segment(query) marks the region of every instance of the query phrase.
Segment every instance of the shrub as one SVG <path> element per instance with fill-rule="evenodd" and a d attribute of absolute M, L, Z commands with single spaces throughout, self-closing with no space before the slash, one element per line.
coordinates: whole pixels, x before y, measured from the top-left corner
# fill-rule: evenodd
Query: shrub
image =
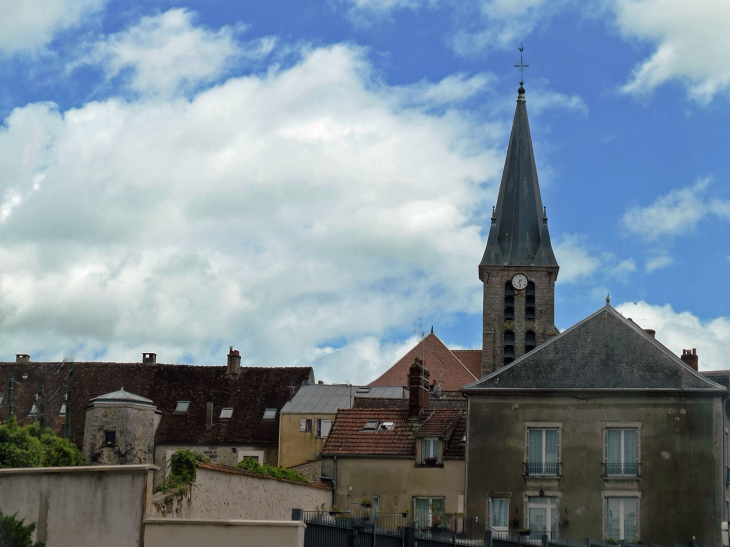
<path fill-rule="evenodd" d="M 169 493 L 170 492 L 183 493 L 195 483 L 197 466 L 199 462 L 210 463 L 209 458 L 196 452 L 186 449 L 180 449 L 173 454 L 169 463 L 170 471 L 166 479 L 155 491 Z"/>
<path fill-rule="evenodd" d="M 85 460 L 76 446 L 69 440 L 56 436 L 50 428 L 42 428 L 37 424 L 31 424 L 20 427 L 17 423 L 14 416 L 5 423 L 0 425 L 0 468 L 29 467 L 53 467 L 86 465 Z"/>
<path fill-rule="evenodd" d="M 249 457 L 247 457 L 237 464 L 238 468 L 243 469 L 261 476 L 268 476 L 298 482 L 309 484 L 309 481 L 302 475 L 298 472 L 281 467 L 277 467 L 266 465 L 260 465 L 257 461 Z"/>
<path fill-rule="evenodd" d="M 39 541 L 33 543 L 32 539 L 32 535 L 36 527 L 36 523 L 31 523 L 27 525 L 24 524 L 24 519 L 18 520 L 15 515 L 4 515 L 0 509 L 0 546 L 5 547 L 45 547 L 45 542 Z"/>

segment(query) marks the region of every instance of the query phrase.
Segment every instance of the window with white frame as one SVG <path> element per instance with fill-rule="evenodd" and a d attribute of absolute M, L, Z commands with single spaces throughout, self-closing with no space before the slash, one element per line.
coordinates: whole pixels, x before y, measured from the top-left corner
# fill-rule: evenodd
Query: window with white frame
<path fill-rule="evenodd" d="M 300 432 L 311 432 L 312 428 L 312 420 L 310 419 L 300 419 Z"/>
<path fill-rule="evenodd" d="M 445 500 L 443 497 L 437 498 L 416 497 L 414 500 L 414 525 L 420 529 L 426 529 L 436 524 L 443 515 L 445 511 Z"/>
<path fill-rule="evenodd" d="M 527 498 L 527 527 L 532 532 L 536 532 L 540 535 L 546 534 L 550 536 L 558 533 L 558 498 L 549 496 L 531 496 Z"/>
<path fill-rule="evenodd" d="M 258 463 L 263 465 L 264 459 L 264 453 L 265 452 L 261 451 L 239 450 L 238 451 L 238 462 L 240 462 L 245 458 L 250 458 Z"/>
<path fill-rule="evenodd" d="M 329 434 L 331 427 L 331 419 L 316 419 L 316 438 L 327 438 Z"/>
<path fill-rule="evenodd" d="M 638 540 L 638 521 L 639 501 L 638 497 L 606 497 L 605 517 L 606 539 L 625 540 Z"/>
<path fill-rule="evenodd" d="M 380 496 L 374 496 L 373 498 L 372 507 L 372 511 L 375 516 L 379 515 L 380 509 Z"/>
<path fill-rule="evenodd" d="M 605 448 L 606 452 L 605 465 L 605 476 L 639 476 L 639 462 L 638 458 L 639 452 L 639 439 L 638 428 L 606 428 L 605 433 Z"/>
<path fill-rule="evenodd" d="M 439 459 L 439 438 L 424 438 L 422 442 L 422 463 L 438 463 Z"/>
<path fill-rule="evenodd" d="M 490 527 L 497 531 L 508 531 L 509 503 L 509 498 L 496 498 L 489 498 L 489 515 Z"/>
<path fill-rule="evenodd" d="M 528 428 L 527 441 L 527 464 L 526 474 L 529 476 L 557 476 L 559 473 L 559 428 L 553 428 L 547 429 L 539 428 Z"/>

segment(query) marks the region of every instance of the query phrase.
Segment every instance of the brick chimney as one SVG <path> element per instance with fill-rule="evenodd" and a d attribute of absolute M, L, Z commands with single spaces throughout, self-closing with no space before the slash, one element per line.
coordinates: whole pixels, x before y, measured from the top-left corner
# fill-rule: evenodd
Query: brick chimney
<path fill-rule="evenodd" d="M 227 369 L 226 373 L 229 375 L 239 373 L 240 371 L 241 356 L 238 350 L 234 350 L 231 345 L 227 359 Z"/>
<path fill-rule="evenodd" d="M 156 364 L 156 353 L 143 353 L 143 364 Z"/>
<path fill-rule="evenodd" d="M 645 332 L 653 338 L 655 338 L 656 331 L 653 329 L 644 329 Z"/>
<path fill-rule="evenodd" d="M 26 364 L 30 362 L 30 355 L 28 354 L 16 354 L 16 363 L 19 364 Z"/>
<path fill-rule="evenodd" d="M 429 381 L 430 373 L 424 366 L 423 361 L 416 357 L 414 363 L 409 370 L 409 413 L 410 417 L 415 417 L 419 415 L 422 408 L 428 407 L 429 403 Z"/>
<path fill-rule="evenodd" d="M 683 349 L 683 352 L 680 358 L 686 364 L 692 368 L 696 371 L 698 371 L 698 356 L 696 352 L 696 348 L 690 349 Z"/>

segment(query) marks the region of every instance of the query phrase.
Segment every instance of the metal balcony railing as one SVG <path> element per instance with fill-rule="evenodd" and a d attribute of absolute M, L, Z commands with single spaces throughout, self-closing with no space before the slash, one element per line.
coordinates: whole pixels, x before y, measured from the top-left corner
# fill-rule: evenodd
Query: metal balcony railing
<path fill-rule="evenodd" d="M 604 462 L 604 477 L 640 477 L 640 463 L 612 463 Z"/>
<path fill-rule="evenodd" d="M 561 466 L 561 462 L 551 462 L 531 461 L 523 464 L 524 468 L 524 475 L 529 477 L 534 476 L 552 476 L 556 477 L 560 476 Z"/>

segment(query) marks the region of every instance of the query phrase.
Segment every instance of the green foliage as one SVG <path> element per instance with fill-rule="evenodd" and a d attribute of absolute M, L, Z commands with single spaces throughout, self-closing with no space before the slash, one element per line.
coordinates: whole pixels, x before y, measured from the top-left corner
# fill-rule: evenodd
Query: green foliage
<path fill-rule="evenodd" d="M 309 482 L 306 478 L 298 472 L 281 467 L 277 467 L 266 465 L 261 465 L 252 458 L 247 457 L 237 464 L 238 468 L 263 476 L 268 476 L 308 484 Z"/>
<path fill-rule="evenodd" d="M 0 509 L 0 547 L 45 547 L 45 542 L 39 541 L 33 543 L 32 539 L 32 535 L 36 527 L 36 523 L 31 523 L 27 525 L 24 524 L 24 519 L 18 520 L 15 515 L 5 515 Z"/>
<path fill-rule="evenodd" d="M 198 462 L 210 463 L 209 458 L 196 452 L 186 449 L 180 449 L 173 454 L 169 463 L 170 471 L 166 479 L 161 485 L 157 487 L 156 491 L 166 493 L 171 492 L 184 493 L 186 489 L 192 486 L 195 481 Z"/>
<path fill-rule="evenodd" d="M 17 423 L 15 417 L 11 417 L 5 424 L 0 424 L 0 468 L 35 467 L 53 467 L 86 465 L 85 460 L 76 446 L 69 440 L 56 436 L 50 428 L 42 428 L 37 424 L 31 424 L 20 427 Z"/>

